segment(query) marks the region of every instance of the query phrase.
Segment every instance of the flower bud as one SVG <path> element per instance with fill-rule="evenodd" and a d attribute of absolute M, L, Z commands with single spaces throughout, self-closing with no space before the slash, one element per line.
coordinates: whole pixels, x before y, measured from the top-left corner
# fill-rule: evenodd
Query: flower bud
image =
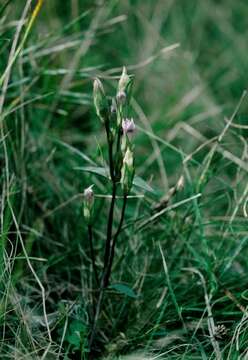
<path fill-rule="evenodd" d="M 121 105 L 125 104 L 130 97 L 132 83 L 132 79 L 127 73 L 126 67 L 123 67 L 122 75 L 121 76 L 119 81 L 117 94 L 116 96 L 118 104 L 122 104 Z"/>
<path fill-rule="evenodd" d="M 118 87 L 118 91 L 125 91 L 127 86 L 130 81 L 130 78 L 127 73 L 126 67 L 124 65 L 123 69 L 122 74 L 119 81 Z"/>
<path fill-rule="evenodd" d="M 133 168 L 133 152 L 129 149 L 131 148 L 127 148 L 125 155 L 123 159 L 123 164 L 125 164 L 129 169 Z"/>
<path fill-rule="evenodd" d="M 126 96 L 127 98 L 125 91 L 118 91 L 117 95 L 116 96 L 116 97 L 118 104 L 123 104 L 121 105 L 125 104 L 126 100 Z"/>
<path fill-rule="evenodd" d="M 131 190 L 134 174 L 134 164 L 133 153 L 129 147 L 128 147 L 126 151 L 124 156 L 123 161 L 121 172 L 121 184 L 124 192 L 127 193 Z"/>
<path fill-rule="evenodd" d="M 114 98 L 112 98 L 111 109 L 112 110 L 110 110 L 112 115 L 115 115 L 117 112 L 117 107 L 116 102 Z"/>
<path fill-rule="evenodd" d="M 112 100 L 109 107 L 110 109 L 108 126 L 109 130 L 109 141 L 113 143 L 114 140 L 118 129 L 117 128 L 117 107 L 116 103 L 115 98 L 112 98 Z"/>
<path fill-rule="evenodd" d="M 127 118 L 122 120 L 122 126 L 123 134 L 126 135 L 129 133 L 133 133 L 135 129 L 135 124 L 133 118 L 129 119 Z"/>
<path fill-rule="evenodd" d="M 103 86 L 101 82 L 97 77 L 94 81 L 93 86 L 93 91 L 94 103 L 97 115 L 103 121 L 105 121 L 107 117 L 108 111 L 108 103 L 105 94 Z"/>
<path fill-rule="evenodd" d="M 122 136 L 121 139 L 121 151 L 124 157 L 128 144 L 131 143 L 127 140 L 129 140 L 127 136 Z"/>
<path fill-rule="evenodd" d="M 95 185 L 92 185 L 84 190 L 84 204 L 83 209 L 84 217 L 86 221 L 87 224 L 91 224 L 90 223 L 92 219 L 94 203 L 94 193 L 92 187 Z"/>

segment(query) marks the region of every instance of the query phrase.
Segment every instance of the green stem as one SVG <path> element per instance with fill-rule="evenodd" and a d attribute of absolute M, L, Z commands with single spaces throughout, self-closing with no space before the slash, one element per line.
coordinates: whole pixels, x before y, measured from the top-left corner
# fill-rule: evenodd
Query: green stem
<path fill-rule="evenodd" d="M 107 236 L 105 248 L 104 261 L 104 269 L 105 269 L 108 263 L 109 259 L 111 242 L 112 235 L 113 221 L 114 213 L 114 209 L 116 197 L 116 193 L 117 187 L 115 182 L 113 182 L 112 187 L 112 195 L 109 213 L 108 219 L 107 230 Z"/>
<path fill-rule="evenodd" d="M 100 285 L 97 269 L 96 265 L 95 256 L 94 248 L 93 243 L 93 236 L 92 225 L 88 225 L 88 233 L 90 246 L 91 260 L 93 268 L 95 279 L 98 286 Z"/>
<path fill-rule="evenodd" d="M 90 354 L 92 354 L 92 346 L 94 341 L 97 328 L 97 324 L 101 309 L 104 295 L 104 291 L 108 283 L 109 277 L 109 268 L 111 272 L 111 270 L 113 259 L 110 258 L 114 256 L 114 249 L 117 238 L 121 229 L 124 217 L 125 208 L 126 204 L 124 207 L 124 211 L 123 209 L 120 223 L 117 231 L 114 237 L 113 242 L 111 247 L 112 234 L 114 215 L 114 210 L 116 198 L 117 186 L 116 174 L 115 172 L 118 165 L 113 158 L 113 141 L 111 140 L 109 127 L 107 123 L 105 123 L 105 127 L 107 136 L 108 143 L 109 165 L 110 175 L 112 182 L 112 195 L 108 218 L 107 231 L 107 235 L 105 247 L 104 260 L 104 264 L 100 287 L 98 300 L 97 301 L 95 314 L 93 322 L 92 329 L 89 341 Z M 116 154 L 118 154 L 120 150 L 121 131 L 121 127 L 119 127 L 117 137 L 116 150 Z M 124 202 L 126 203 L 126 198 Z"/>
<path fill-rule="evenodd" d="M 94 319 L 90 338 L 89 343 L 89 348 L 92 353 L 92 347 L 96 333 L 97 325 L 98 320 L 102 305 L 103 300 L 104 290 L 108 285 L 112 267 L 117 239 L 121 231 L 122 226 L 123 224 L 125 212 L 127 201 L 127 195 L 128 194 L 124 195 L 123 203 L 121 216 L 118 228 L 114 236 L 112 245 L 110 251 L 108 264 L 104 267 L 101 283 L 99 295 L 96 307 L 95 315 Z"/>
<path fill-rule="evenodd" d="M 110 175 L 112 182 L 114 182 L 115 176 L 114 166 L 113 155 L 113 142 L 111 136 L 109 126 L 109 124 L 106 120 L 105 125 L 105 129 L 107 137 L 108 145 L 108 149 L 109 165 Z"/>
<path fill-rule="evenodd" d="M 112 184 L 112 195 L 109 213 L 108 219 L 107 230 L 107 235 L 105 247 L 104 262 L 103 272 L 102 275 L 101 280 L 98 300 L 97 301 L 95 314 L 94 318 L 90 337 L 89 342 L 89 346 L 90 352 L 92 351 L 92 347 L 94 340 L 97 327 L 97 324 L 102 305 L 105 286 L 106 280 L 107 266 L 108 266 L 111 248 L 112 229 L 113 227 L 114 205 L 115 206 L 116 195 L 117 185 L 115 181 L 113 181 Z"/>
<path fill-rule="evenodd" d="M 109 144 L 108 148 L 109 154 L 109 160 L 110 176 L 113 183 L 115 180 L 114 162 L 113 157 L 113 142 L 110 140 L 109 139 Z"/>
<path fill-rule="evenodd" d="M 101 285 L 99 295 L 97 302 L 95 314 L 92 327 L 91 333 L 89 341 L 90 358 L 94 359 L 90 356 L 92 355 L 93 345 L 97 328 L 97 324 L 101 309 L 103 299 L 104 291 L 103 283 L 103 279 L 102 278 Z"/>
<path fill-rule="evenodd" d="M 121 231 L 125 215 L 125 213 L 127 202 L 127 194 L 124 194 L 123 203 L 122 209 L 121 216 L 118 228 L 113 238 L 113 240 L 110 253 L 109 262 L 107 268 L 105 282 L 105 286 L 108 286 L 111 273 L 112 266 L 115 253 L 115 249 L 118 237 Z"/>

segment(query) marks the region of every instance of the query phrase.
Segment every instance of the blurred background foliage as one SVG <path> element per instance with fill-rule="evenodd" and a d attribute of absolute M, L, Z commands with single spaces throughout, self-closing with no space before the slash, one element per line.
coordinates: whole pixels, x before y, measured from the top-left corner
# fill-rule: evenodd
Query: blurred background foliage
<path fill-rule="evenodd" d="M 44 259 L 33 263 L 45 288 L 54 342 L 50 357 L 57 355 L 64 328 L 68 325 L 62 350 L 72 359 L 83 356 L 88 323 L 87 304 L 90 288 L 90 271 L 85 228 L 82 220 L 81 195 L 84 188 L 95 181 L 97 193 L 109 194 L 109 185 L 104 179 L 74 170 L 80 166 L 89 165 L 92 161 L 104 166 L 105 140 L 101 125 L 97 119 L 92 106 L 92 80 L 97 76 L 101 78 L 109 92 L 114 95 L 114 87 L 124 64 L 135 77 L 133 113 L 138 129 L 135 140 L 137 173 L 157 190 L 155 195 L 146 194 L 145 201 L 129 201 L 128 216 L 130 221 L 141 215 L 150 216 L 151 207 L 173 186 L 183 171 L 187 179 L 184 191 L 174 201 L 179 201 L 196 193 L 198 181 L 207 162 L 213 139 L 223 131 L 227 120 L 231 117 L 247 85 L 247 63 L 248 7 L 246 0 L 158 0 L 154 1 L 128 0 L 91 1 L 83 0 L 45 1 L 29 37 L 12 70 L 3 109 L 7 154 L 1 144 L 0 154 L 2 194 L 1 209 L 1 260 L 7 268 L 2 277 L 1 325 L 4 330 L 1 350 L 4 357 L 9 353 L 26 359 L 33 350 L 38 356 L 46 344 L 42 326 L 42 307 L 37 286 L 24 260 L 16 225 L 7 203 L 12 204 L 29 256 Z M 205 308 L 202 289 L 194 278 L 180 270 L 185 266 L 195 266 L 202 271 L 217 303 L 215 314 L 217 321 L 224 322 L 233 332 L 242 316 L 239 306 L 224 294 L 223 289 L 231 289 L 239 305 L 246 288 L 245 269 L 247 264 L 246 223 L 242 209 L 245 205 L 247 186 L 247 101 L 245 97 L 234 119 L 235 127 L 231 126 L 224 138 L 220 150 L 213 157 L 207 179 L 202 188 L 202 200 L 163 217 L 144 232 L 132 227 L 128 229 L 118 250 L 114 276 L 115 281 L 128 283 L 141 297 L 134 301 L 112 293 L 103 322 L 106 327 L 105 340 L 109 354 L 117 354 L 141 347 L 154 347 L 154 341 L 163 338 L 155 347 L 162 351 L 175 344 L 168 336 L 176 334 L 176 345 L 188 342 L 172 297 L 163 291 L 165 282 L 158 242 L 166 249 L 172 284 L 185 321 L 189 322 L 192 330 Z M 1 14 L 0 29 L 0 74 L 6 69 L 10 49 L 25 2 L 11 0 Z M 212 350 L 206 339 L 205 326 L 196 341 L 193 332 L 194 349 L 178 350 L 167 358 L 207 358 Z M 106 221 L 106 201 L 100 197 L 97 202 L 95 238 L 97 250 L 101 251 Z M 247 334 L 242 334 L 240 354 L 246 348 Z M 233 256 L 236 262 L 232 272 L 225 270 Z M 199 148 L 190 162 L 182 163 L 187 155 Z M 230 336 L 222 346 L 232 352 Z M 79 331 L 84 341 L 79 340 L 75 333 Z M 236 359 L 239 354 L 234 352 L 230 359 Z M 158 306 L 162 295 L 165 302 Z M 110 312 L 119 316 L 111 318 Z"/>

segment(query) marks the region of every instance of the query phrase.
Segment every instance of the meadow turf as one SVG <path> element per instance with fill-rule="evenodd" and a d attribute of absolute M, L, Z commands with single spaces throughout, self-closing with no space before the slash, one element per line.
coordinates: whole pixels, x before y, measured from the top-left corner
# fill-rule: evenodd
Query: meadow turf
<path fill-rule="evenodd" d="M 93 172 L 82 171 L 82 167 L 107 165 L 107 148 L 103 128 L 93 109 L 92 82 L 98 76 L 112 96 L 124 65 L 135 78 L 131 107 L 137 130 L 134 137 L 136 174 L 145 181 L 140 186 L 134 186 L 127 207 L 124 226 L 118 240 L 110 287 L 106 291 L 103 310 L 98 323 L 96 358 L 128 360 L 176 359 L 189 360 L 199 359 L 248 360 L 248 279 L 248 234 L 247 230 L 248 196 L 248 150 L 247 146 L 248 124 L 247 71 L 248 4 L 246 0 L 165 0 L 113 0 L 105 1 L 67 0 L 40 1 L 0 0 L 0 180 L 1 184 L 0 215 L 0 359 L 88 359 L 88 340 L 90 329 L 90 308 L 94 275 L 89 254 L 89 242 L 82 210 L 83 190 L 93 183 L 96 196 L 93 230 L 97 266 L 101 269 L 111 188 L 109 181 Z M 117 227 L 121 206 L 118 200 L 114 223 Z M 176 191 L 172 191 L 181 177 L 185 183 Z"/>

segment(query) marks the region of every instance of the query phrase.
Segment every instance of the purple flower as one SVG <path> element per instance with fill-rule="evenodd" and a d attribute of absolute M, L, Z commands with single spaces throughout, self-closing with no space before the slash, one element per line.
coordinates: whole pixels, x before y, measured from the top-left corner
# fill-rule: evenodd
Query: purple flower
<path fill-rule="evenodd" d="M 122 120 L 122 126 L 123 134 L 133 133 L 135 129 L 135 124 L 133 118 L 128 119 L 128 118 Z"/>

